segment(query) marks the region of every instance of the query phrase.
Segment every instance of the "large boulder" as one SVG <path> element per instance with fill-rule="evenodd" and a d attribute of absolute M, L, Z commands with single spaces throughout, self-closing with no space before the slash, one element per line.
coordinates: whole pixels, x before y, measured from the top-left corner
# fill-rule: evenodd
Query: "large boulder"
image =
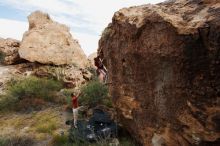
<path fill-rule="evenodd" d="M 0 38 L 0 59 L 3 64 L 9 65 L 18 63 L 22 61 L 23 60 L 19 57 L 18 50 L 20 46 L 20 41 L 13 39 L 7 38 L 9 39 L 4 39 Z"/>
<path fill-rule="evenodd" d="M 98 54 L 102 58 L 104 58 L 104 63 L 108 69 L 109 89 L 119 117 L 121 122 L 128 130 L 142 145 L 149 146 L 163 145 L 172 146 L 183 145 L 183 146 L 212 144 L 220 145 L 220 72 L 220 0 L 173 0 L 155 5 L 145 5 L 122 9 L 115 13 L 112 22 L 104 31 L 100 40 Z"/>
<path fill-rule="evenodd" d="M 77 40 L 74 40 L 71 35 L 68 27 L 62 24 L 52 21 L 48 14 L 43 13 L 39 11 L 36 11 L 31 14 L 28 18 L 29 22 L 29 30 L 24 33 L 23 37 L 19 51 L 20 56 L 25 59 L 31 62 L 38 62 L 44 64 L 53 64 L 57 65 L 70 64 L 74 64 L 81 67 L 85 66 L 87 63 L 87 59 Z"/>

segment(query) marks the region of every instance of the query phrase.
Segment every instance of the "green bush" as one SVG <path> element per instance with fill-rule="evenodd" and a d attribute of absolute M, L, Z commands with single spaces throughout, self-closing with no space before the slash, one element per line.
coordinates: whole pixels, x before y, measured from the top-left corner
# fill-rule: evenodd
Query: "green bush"
<path fill-rule="evenodd" d="M 34 142 L 33 138 L 24 136 L 23 137 L 13 136 L 14 137 L 6 138 L 0 137 L 0 146 L 30 146 L 34 145 L 35 140 Z"/>
<path fill-rule="evenodd" d="M 6 146 L 9 142 L 9 140 L 4 138 L 0 137 L 0 146 Z"/>
<path fill-rule="evenodd" d="M 47 101 L 51 101 L 53 98 L 57 90 L 58 92 L 62 87 L 62 83 L 51 79 L 39 78 L 31 76 L 27 78 L 26 78 L 23 80 L 17 82 L 13 85 L 11 85 L 8 89 L 8 94 L 12 97 L 19 98 L 17 99 L 30 98 L 41 98 Z"/>
<path fill-rule="evenodd" d="M 90 81 L 86 86 L 82 87 L 81 92 L 82 94 L 79 99 L 80 104 L 84 105 L 88 105 L 88 106 L 92 107 L 98 104 L 102 104 L 105 99 L 108 95 L 108 91 L 107 86 L 101 83 L 97 80 L 93 81 Z"/>
<path fill-rule="evenodd" d="M 120 139 L 120 146 L 136 146 L 135 142 L 131 139 L 123 137 L 123 138 Z"/>
<path fill-rule="evenodd" d="M 19 100 L 13 97 L 5 96 L 1 95 L 3 96 L 0 96 L 0 111 L 10 110 L 14 107 L 11 105 L 15 105 L 18 101 Z"/>
<path fill-rule="evenodd" d="M 55 146 L 71 146 L 71 144 L 69 142 L 68 136 L 66 135 L 54 135 L 52 139 L 52 145 Z"/>
<path fill-rule="evenodd" d="M 5 55 L 6 54 L 0 51 L 0 63 L 3 63 L 4 61 Z"/>
<path fill-rule="evenodd" d="M 33 77 L 34 76 L 31 76 L 21 80 L 14 80 L 10 83 L 7 86 L 8 91 L 7 92 L 0 100 L 0 110 L 7 109 L 11 108 L 9 107 L 15 108 L 12 106 L 16 104 L 17 103 L 22 103 L 23 100 L 30 99 L 30 100 L 37 99 L 42 99 L 45 101 L 54 101 L 56 96 L 56 93 L 62 88 L 62 84 L 61 82 L 50 79 Z M 34 102 L 36 103 L 32 103 L 34 107 L 38 102 Z"/>
<path fill-rule="evenodd" d="M 110 98 L 111 97 L 108 97 L 102 100 L 102 104 L 110 108 L 114 107 L 113 106 L 112 101 Z"/>
<path fill-rule="evenodd" d="M 62 93 L 66 98 L 66 102 L 69 107 L 72 107 L 72 101 L 71 94 L 75 91 L 72 89 L 63 89 Z"/>

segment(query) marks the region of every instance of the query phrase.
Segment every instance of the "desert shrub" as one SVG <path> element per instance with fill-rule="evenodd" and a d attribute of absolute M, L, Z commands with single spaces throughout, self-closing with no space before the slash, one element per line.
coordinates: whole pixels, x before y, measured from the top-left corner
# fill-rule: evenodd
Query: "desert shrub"
<path fill-rule="evenodd" d="M 110 97 L 107 97 L 102 100 L 102 104 L 110 108 L 114 107 L 113 106 L 112 101 Z"/>
<path fill-rule="evenodd" d="M 22 137 L 14 136 L 10 138 L 0 138 L 0 146 L 30 146 L 34 145 L 34 142 L 32 138 L 24 136 Z"/>
<path fill-rule="evenodd" d="M 11 109 L 17 108 L 21 107 L 21 111 L 23 109 L 28 109 L 32 108 L 35 109 L 39 109 L 41 105 L 43 105 L 45 100 L 46 101 L 55 101 L 56 95 L 57 92 L 62 88 L 62 84 L 61 82 L 50 79 L 33 77 L 34 76 L 31 76 L 21 80 L 13 80 L 12 82 L 8 83 L 7 87 L 8 91 L 7 92 L 0 100 L 0 110 Z"/>
<path fill-rule="evenodd" d="M 55 79 L 60 81 L 64 79 L 66 75 L 65 66 L 57 67 L 59 66 L 48 66 L 45 68 L 47 73 L 51 75 L 52 75 L 53 79 L 54 77 Z"/>
<path fill-rule="evenodd" d="M 71 92 L 72 93 L 76 91 L 73 89 L 68 89 L 64 88 L 66 89 L 62 89 L 62 91 L 61 91 L 63 95 L 67 97 L 71 96 Z"/>
<path fill-rule="evenodd" d="M 0 111 L 12 110 L 13 109 L 13 105 L 14 105 L 19 101 L 17 99 L 13 97 L 5 96 L 1 95 L 0 100 Z"/>
<path fill-rule="evenodd" d="M 29 77 L 17 82 L 9 87 L 8 90 L 8 95 L 12 96 L 10 97 L 15 97 L 19 99 L 28 98 L 41 98 L 47 101 L 51 101 L 55 95 L 56 91 L 59 91 L 62 87 L 62 83 L 51 79 L 41 78 L 31 76 Z"/>
<path fill-rule="evenodd" d="M 92 80 L 94 81 L 90 81 L 87 85 L 82 87 L 81 92 L 82 94 L 79 99 L 80 104 L 84 105 L 88 105 L 88 106 L 92 107 L 98 104 L 102 104 L 104 99 L 107 98 L 108 94 L 108 91 L 107 86 L 101 83 L 97 80 Z"/>
<path fill-rule="evenodd" d="M 4 53 L 0 51 L 0 63 L 4 63 L 5 53 Z"/>
<path fill-rule="evenodd" d="M 118 146 L 136 146 L 135 142 L 131 139 L 127 138 L 121 138 L 120 141 L 120 145 Z"/>
<path fill-rule="evenodd" d="M 65 102 L 62 102 L 66 104 L 66 109 L 70 110 L 71 112 L 72 110 L 72 100 L 71 93 L 74 93 L 76 91 L 73 89 L 67 89 L 65 88 L 61 90 L 61 96 L 64 96 L 65 100 Z"/>
<path fill-rule="evenodd" d="M 70 146 L 71 144 L 69 142 L 68 136 L 64 134 L 65 135 L 54 135 L 52 139 L 52 142 L 51 142 L 53 146 Z"/>
<path fill-rule="evenodd" d="M 36 110 L 38 111 L 42 109 L 43 107 L 47 105 L 45 101 L 43 99 L 37 98 L 25 98 L 23 99 L 18 101 L 15 108 L 17 111 L 23 111 L 21 112 L 30 111 L 36 111 Z"/>
<path fill-rule="evenodd" d="M 0 137 L 0 146 L 6 146 L 8 144 L 9 140 L 4 138 Z"/>

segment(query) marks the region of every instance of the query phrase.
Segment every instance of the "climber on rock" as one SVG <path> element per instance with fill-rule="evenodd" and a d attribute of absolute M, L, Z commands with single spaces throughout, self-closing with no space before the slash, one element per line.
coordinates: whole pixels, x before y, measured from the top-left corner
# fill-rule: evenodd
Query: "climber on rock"
<path fill-rule="evenodd" d="M 97 74 L 100 81 L 104 83 L 106 82 L 106 76 L 107 76 L 106 72 L 102 69 L 97 69 Z"/>
<path fill-rule="evenodd" d="M 95 58 L 94 59 L 95 65 L 97 68 L 96 72 L 97 72 L 98 77 L 100 81 L 106 83 L 107 77 L 107 70 L 103 63 L 103 61 L 99 56 Z"/>

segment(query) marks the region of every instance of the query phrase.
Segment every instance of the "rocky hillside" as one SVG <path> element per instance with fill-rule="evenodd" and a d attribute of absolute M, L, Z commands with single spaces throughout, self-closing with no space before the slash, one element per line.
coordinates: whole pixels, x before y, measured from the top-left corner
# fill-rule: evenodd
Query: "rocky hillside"
<path fill-rule="evenodd" d="M 23 38 L 21 42 L 20 41 L 8 38 L 9 39 L 4 39 L 0 38 L 0 95 L 4 93 L 5 85 L 13 78 L 21 78 L 25 76 L 34 75 L 38 77 L 53 77 L 63 81 L 67 88 L 79 88 L 83 84 L 90 79 L 91 73 L 85 68 L 90 67 L 89 61 L 80 46 L 77 40 L 73 39 L 68 27 L 64 25 L 57 22 L 52 21 L 49 15 L 45 13 L 39 11 L 35 11 L 28 17 L 29 21 L 29 30 L 23 34 Z"/>
<path fill-rule="evenodd" d="M 98 55 L 103 58 L 109 72 L 109 88 L 119 115 L 121 122 L 136 139 L 142 144 L 146 146 L 158 146 L 164 144 L 170 146 L 185 145 L 183 146 L 198 145 L 202 145 L 219 144 L 220 132 L 220 49 L 220 4 L 219 0 L 175 0 L 153 5 L 145 5 L 122 9 L 115 13 L 112 21 L 103 33 L 99 43 Z"/>
<path fill-rule="evenodd" d="M 19 51 L 19 55 L 23 58 L 31 62 L 37 62 L 45 64 L 53 64 L 57 65 L 70 64 L 75 64 L 80 66 L 81 67 L 87 65 L 87 59 L 77 40 L 74 40 L 71 35 L 68 27 L 64 25 L 57 22 L 55 22 L 50 18 L 48 14 L 43 13 L 39 11 L 36 11 L 31 14 L 28 18 L 29 22 L 29 29 L 23 36 L 23 37 Z"/>

